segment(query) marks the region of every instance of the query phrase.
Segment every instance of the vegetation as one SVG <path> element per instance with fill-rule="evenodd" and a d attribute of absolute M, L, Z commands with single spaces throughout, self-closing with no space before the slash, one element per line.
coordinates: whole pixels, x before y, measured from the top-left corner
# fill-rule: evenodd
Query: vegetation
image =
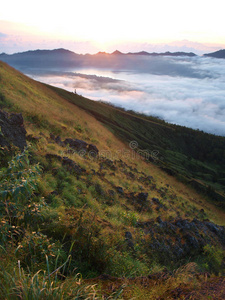
<path fill-rule="evenodd" d="M 188 149 L 187 145 L 182 145 L 182 137 L 175 136 L 169 131 L 181 134 L 182 130 L 159 120 L 124 112 L 102 103 L 97 104 L 80 96 L 33 81 L 5 64 L 0 63 L 0 80 L 1 108 L 9 112 L 19 112 L 23 114 L 25 127 L 30 145 L 22 151 L 14 147 L 1 147 L 0 172 L 0 286 L 0 299 L 142 299 L 175 299 L 182 299 L 189 295 L 201 299 L 201 293 L 207 286 L 216 285 L 218 290 L 209 289 L 208 297 L 222 297 L 222 277 L 224 273 L 225 242 L 224 217 L 225 213 L 215 205 L 224 200 L 210 201 L 210 195 L 205 196 L 186 183 L 188 171 L 185 167 L 184 152 Z M 218 162 L 204 161 L 199 158 L 192 175 L 199 171 L 201 178 L 206 167 L 213 173 L 218 166 Z M 190 136 L 195 134 L 205 140 L 215 139 L 215 145 L 219 148 L 225 140 L 208 135 L 190 130 Z M 85 148 L 73 148 L 65 139 L 78 139 Z M 158 151 L 150 152 L 147 160 L 143 158 L 145 148 Z M 176 177 L 167 174 L 165 170 L 177 170 Z M 149 140 L 148 129 L 155 132 L 153 138 Z M 173 169 L 168 161 L 175 154 Z M 166 148 L 171 142 L 171 148 L 163 151 L 163 144 Z M 220 189 L 222 185 L 215 180 L 215 185 Z M 98 155 L 94 155 L 93 149 L 98 149 Z M 207 188 L 207 193 L 216 192 Z M 86 149 L 92 146 L 92 152 Z M 198 158 L 191 158 L 196 162 Z"/>
<path fill-rule="evenodd" d="M 188 128 L 167 123 L 155 117 L 145 115 L 131 111 L 125 111 L 124 109 L 102 102 L 97 102 L 82 97 L 78 97 L 73 94 L 59 88 L 49 87 L 65 98 L 88 111 L 92 114 L 100 121 L 107 125 L 108 128 L 114 132 L 119 138 L 128 142 L 132 141 L 136 141 L 138 150 L 144 151 L 144 155 L 149 154 L 149 158 L 152 159 L 152 153 L 157 152 L 157 163 L 169 174 L 174 175 L 195 187 L 197 190 L 210 195 L 213 200 L 217 201 L 217 205 L 224 208 L 224 204 L 225 186 L 223 178 L 225 178 L 223 166 L 225 162 L 225 138 L 221 137 Z"/>

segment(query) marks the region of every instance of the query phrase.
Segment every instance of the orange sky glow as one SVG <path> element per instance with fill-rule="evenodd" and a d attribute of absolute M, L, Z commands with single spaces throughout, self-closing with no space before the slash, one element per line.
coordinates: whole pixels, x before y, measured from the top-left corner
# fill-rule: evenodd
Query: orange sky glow
<path fill-rule="evenodd" d="M 205 49 L 221 48 L 225 43 L 225 36 L 223 28 L 223 17 L 222 1 L 218 0 L 214 0 L 213 2 L 190 0 L 186 2 L 175 0 L 168 1 L 162 0 L 155 1 L 143 0 L 136 1 L 118 0 L 111 1 L 95 0 L 97 1 L 85 0 L 79 1 L 65 0 L 60 2 L 39 0 L 36 4 L 27 0 L 4 1 L 1 5 L 0 18 L 0 52 L 11 52 L 16 49 L 20 50 L 39 48 L 51 48 L 66 47 L 79 53 L 102 51 L 110 51 L 117 46 L 132 51 L 138 49 L 138 44 L 143 46 L 156 44 L 160 45 L 165 44 L 170 44 L 176 41 L 177 45 L 183 41 L 183 45 L 192 42 L 192 46 L 199 47 L 204 44 Z M 127 49 L 130 47 L 134 49 Z"/>

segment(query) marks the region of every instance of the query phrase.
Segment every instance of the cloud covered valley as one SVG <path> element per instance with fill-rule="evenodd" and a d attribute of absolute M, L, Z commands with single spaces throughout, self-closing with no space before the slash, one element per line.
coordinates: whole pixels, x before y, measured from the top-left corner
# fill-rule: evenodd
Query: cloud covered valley
<path fill-rule="evenodd" d="M 37 80 L 74 92 L 76 88 L 77 93 L 94 100 L 103 100 L 125 108 L 125 109 L 132 110 L 161 118 L 168 122 L 201 130 L 213 134 L 225 136 L 225 60 L 206 57 L 162 57 L 128 56 L 124 57 L 119 55 L 116 61 L 107 65 L 99 66 L 99 64 L 91 62 L 85 66 L 66 68 L 58 70 L 54 69 L 42 70 L 38 69 L 26 70 L 26 74 Z"/>

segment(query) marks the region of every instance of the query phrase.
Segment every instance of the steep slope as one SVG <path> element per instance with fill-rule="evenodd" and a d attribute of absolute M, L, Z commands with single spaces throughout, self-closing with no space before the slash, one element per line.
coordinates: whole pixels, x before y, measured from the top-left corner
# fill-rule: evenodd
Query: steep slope
<path fill-rule="evenodd" d="M 132 112 L 126 112 L 122 110 L 108 105 L 104 103 L 95 102 L 54 87 L 50 87 L 55 91 L 73 103 L 91 113 L 99 120 L 108 126 L 119 138 L 128 142 L 135 141 L 136 149 L 144 156 L 153 161 L 157 159 L 158 164 L 169 174 L 175 175 L 212 198 L 213 201 L 216 201 L 218 206 L 224 207 L 225 201 L 224 193 L 225 191 L 225 173 L 223 167 L 225 160 L 224 150 L 225 148 L 225 138 L 208 134 L 187 128 L 166 123 L 159 119 L 142 115 Z"/>
<path fill-rule="evenodd" d="M 72 287 L 74 291 L 77 284 L 72 277 L 74 273 L 80 272 L 86 277 L 93 277 L 106 272 L 112 276 L 130 276 L 149 275 L 167 268 L 160 274 L 179 287 L 178 278 L 171 271 L 189 262 L 194 262 L 195 267 L 191 274 L 201 271 L 223 272 L 223 262 L 225 242 L 224 213 L 208 202 L 190 186 L 186 185 L 162 170 L 161 143 L 169 132 L 171 138 L 175 129 L 162 122 L 122 112 L 104 104 L 99 104 L 74 94 L 39 83 L 25 76 L 4 63 L 0 63 L 0 108 L 7 112 L 10 120 L 10 112 L 22 113 L 27 134 L 27 143 L 30 143 L 29 154 L 18 154 L 7 169 L 6 158 L 9 162 L 13 149 L 1 148 L 1 163 L 0 167 L 1 205 L 1 269 L 11 273 L 19 260 L 22 267 L 32 275 L 41 269 L 46 269 L 46 254 L 49 271 L 58 274 L 57 280 L 64 278 L 65 294 L 74 296 L 70 290 L 66 291 L 66 286 Z M 143 159 L 143 152 L 137 152 L 138 146 L 149 129 L 156 132 L 149 155 L 152 161 Z M 1 282 L 15 293 L 23 293 L 22 280 L 15 271 L 15 281 L 7 280 L 7 273 L 0 271 Z M 188 266 L 176 273 L 185 280 Z M 5 290 L 0 289 L 1 296 L 6 299 Z M 147 135 L 144 146 L 149 147 Z M 23 298 L 24 294 L 14 294 Z M 133 296 L 128 293 L 127 300 Z M 157 138 L 161 144 L 156 144 Z M 160 151 L 160 156 L 154 151 Z M 12 287 L 15 282 L 18 286 Z"/>

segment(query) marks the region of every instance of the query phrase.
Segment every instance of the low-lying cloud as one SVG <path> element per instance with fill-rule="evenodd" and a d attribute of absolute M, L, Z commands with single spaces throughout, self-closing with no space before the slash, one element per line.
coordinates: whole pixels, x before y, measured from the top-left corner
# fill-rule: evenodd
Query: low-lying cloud
<path fill-rule="evenodd" d="M 95 100 L 102 100 L 110 102 L 125 108 L 130 109 L 159 117 L 169 122 L 193 128 L 202 130 L 206 132 L 225 136 L 225 86 L 224 82 L 225 74 L 225 60 L 221 60 L 203 57 L 195 57 L 191 58 L 185 57 L 164 57 L 137 59 L 136 65 L 134 65 L 134 59 L 132 56 L 132 67 L 124 69 L 121 68 L 107 69 L 94 68 L 76 69 L 72 72 L 67 70 L 58 72 L 47 72 L 44 74 L 40 74 L 33 72 L 31 76 L 38 80 L 72 91 L 76 90 L 77 93 Z"/>

